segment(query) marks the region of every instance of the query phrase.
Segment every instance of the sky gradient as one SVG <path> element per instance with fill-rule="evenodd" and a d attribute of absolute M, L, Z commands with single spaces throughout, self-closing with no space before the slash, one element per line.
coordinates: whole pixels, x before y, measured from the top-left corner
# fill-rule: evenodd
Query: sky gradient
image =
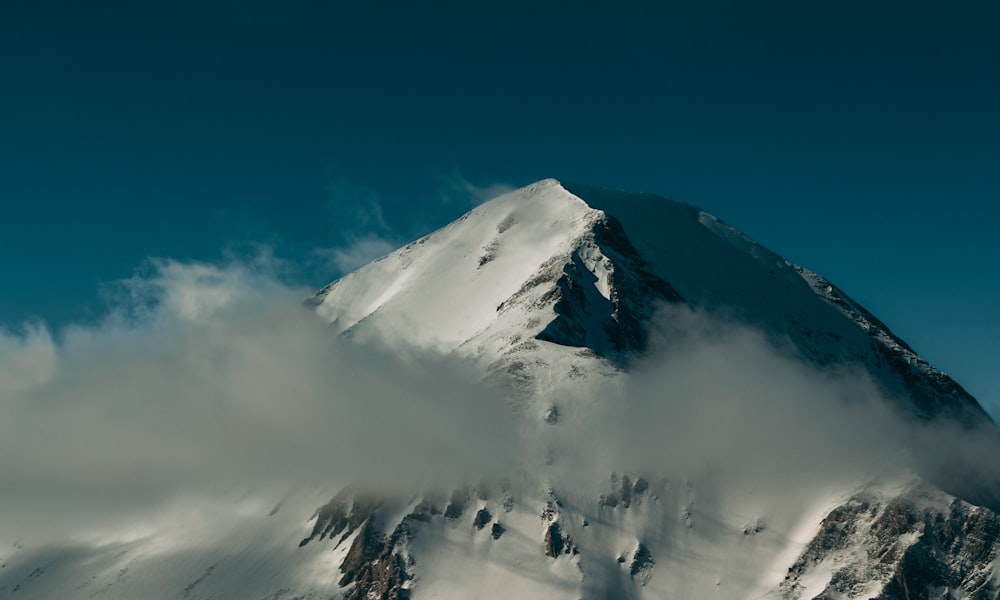
<path fill-rule="evenodd" d="M 784 256 L 831 279 L 1000 416 L 1000 320 L 995 233 L 1000 224 L 1000 5 L 990 2 L 617 2 L 610 5 L 523 2 L 477 3 L 209 2 L 205 3 L 41 2 L 0 5 L 0 327 L 16 331 L 27 318 L 53 325 L 101 318 L 108 282 L 129 277 L 151 256 L 216 262 L 224 253 L 253 254 L 263 245 L 288 262 L 288 277 L 318 289 L 354 260 L 444 225 L 492 192 L 547 177 L 671 196 L 707 210 Z"/>

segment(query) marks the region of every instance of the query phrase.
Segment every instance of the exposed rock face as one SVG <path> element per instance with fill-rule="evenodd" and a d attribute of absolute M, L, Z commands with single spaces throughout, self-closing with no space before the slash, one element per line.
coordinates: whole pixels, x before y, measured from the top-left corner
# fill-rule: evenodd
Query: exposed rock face
<path fill-rule="evenodd" d="M 473 524 L 478 530 L 482 530 L 492 519 L 492 515 L 487 509 L 483 508 L 478 511 L 474 520 Z"/>
<path fill-rule="evenodd" d="M 415 512 L 405 515 L 388 536 L 384 535 L 379 524 L 379 511 L 384 501 L 374 496 L 356 492 L 350 488 L 341 492 L 327 504 L 317 511 L 315 524 L 311 535 L 300 543 L 300 547 L 312 542 L 341 536 L 334 546 L 338 546 L 355 534 L 351 545 L 340 564 L 341 575 L 339 585 L 345 589 L 344 600 L 407 600 L 411 594 L 406 584 L 413 578 L 408 574 L 405 553 L 406 543 L 415 535 L 419 526 L 429 521 L 431 517 L 421 512 Z"/>
<path fill-rule="evenodd" d="M 995 562 L 1000 551 L 1000 514 L 933 492 L 928 498 L 926 489 L 919 489 L 902 496 L 888 498 L 867 494 L 859 495 L 831 511 L 823 521 L 819 533 L 789 570 L 781 588 L 787 598 L 800 598 L 804 580 L 818 570 L 831 572 L 829 582 L 816 598 L 863 598 L 876 597 L 880 600 L 931 599 L 945 597 L 967 598 L 973 600 L 995 600 L 1000 593 L 995 576 Z"/>
<path fill-rule="evenodd" d="M 565 547 L 564 541 L 561 529 L 558 522 L 555 522 L 550 524 L 546 530 L 544 541 L 544 552 L 546 556 L 555 558 L 562 554 Z"/>
<path fill-rule="evenodd" d="M 339 583 L 342 587 L 354 585 L 346 595 L 347 600 L 404 600 L 409 598 L 409 591 L 402 587 L 407 580 L 403 558 L 394 550 L 399 537 L 404 531 L 399 529 L 388 539 L 381 535 L 371 520 L 365 523 L 341 565 L 342 576 Z"/>
<path fill-rule="evenodd" d="M 363 523 L 367 522 L 370 518 L 381 505 L 382 501 L 378 497 L 362 494 L 356 494 L 352 488 L 347 488 L 336 495 L 329 503 L 318 509 L 315 516 L 316 520 L 311 534 L 298 545 L 303 546 L 315 539 L 323 540 L 327 537 L 331 538 L 343 534 L 338 543 L 342 542 L 357 530 Z"/>
<path fill-rule="evenodd" d="M 545 301 L 556 300 L 552 306 L 556 316 L 535 338 L 568 346 L 585 347 L 614 362 L 623 364 L 629 356 L 641 354 L 646 348 L 647 339 L 646 324 L 661 303 L 681 301 L 679 293 L 649 270 L 649 266 L 632 244 L 619 222 L 611 216 L 603 215 L 595 223 L 590 234 L 586 235 L 561 269 L 559 276 L 528 282 L 533 286 L 554 280 L 554 289 L 543 297 Z"/>
<path fill-rule="evenodd" d="M 651 577 L 650 571 L 655 563 L 649 550 L 646 546 L 640 543 L 634 552 L 629 567 L 629 573 L 633 578 L 638 577 L 644 586 Z"/>

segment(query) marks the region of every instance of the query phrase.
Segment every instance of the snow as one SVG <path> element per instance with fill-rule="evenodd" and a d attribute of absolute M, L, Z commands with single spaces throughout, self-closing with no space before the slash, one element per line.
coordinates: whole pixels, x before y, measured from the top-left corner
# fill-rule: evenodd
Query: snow
<path fill-rule="evenodd" d="M 453 350 L 496 321 L 498 306 L 512 295 L 548 260 L 557 255 L 568 253 L 574 241 L 584 233 L 597 212 L 561 188 L 555 180 L 545 180 L 481 205 L 452 224 L 419 240 L 341 279 L 326 290 L 317 311 L 342 331 L 361 325 L 393 340 L 400 338 L 411 344 L 447 351 Z"/>
<path fill-rule="evenodd" d="M 88 598 L 103 600 L 134 600 L 138 598 L 178 598 L 247 597 L 279 600 L 291 598 L 293 588 L 301 598 L 329 598 L 337 591 L 338 567 L 349 544 L 339 553 L 318 546 L 298 548 L 298 542 L 308 528 L 304 517 L 329 498 L 325 489 L 291 495 L 276 514 L 269 516 L 275 498 L 265 503 L 253 498 L 216 498 L 214 502 L 181 503 L 149 517 L 148 536 L 135 539 L 108 532 L 119 541 L 71 540 L 64 544 L 37 548 L 26 546 L 0 559 L 0 599 L 37 600 Z"/>

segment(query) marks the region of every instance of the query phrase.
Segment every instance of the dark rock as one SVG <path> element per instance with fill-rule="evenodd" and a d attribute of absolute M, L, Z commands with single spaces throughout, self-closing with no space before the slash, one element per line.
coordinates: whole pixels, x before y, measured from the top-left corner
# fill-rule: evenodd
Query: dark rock
<path fill-rule="evenodd" d="M 370 520 L 368 521 L 355 538 L 341 565 L 342 577 L 338 585 L 345 586 L 356 581 L 366 568 L 370 567 L 370 564 L 381 556 L 385 548 L 385 539 Z"/>
<path fill-rule="evenodd" d="M 646 546 L 640 543 L 635 550 L 630 566 L 630 574 L 634 576 L 638 575 L 652 566 L 655 562 L 652 558 L 651 554 Z"/>
<path fill-rule="evenodd" d="M 545 555 L 554 558 L 563 553 L 565 546 L 561 529 L 558 523 L 555 522 L 550 524 L 546 531 L 544 542 Z"/>
<path fill-rule="evenodd" d="M 494 540 L 498 540 L 502 536 L 506 529 L 501 523 L 497 522 L 492 525 L 491 534 Z"/>
<path fill-rule="evenodd" d="M 428 516 L 421 514 L 412 513 L 403 518 L 388 538 L 382 535 L 371 520 L 367 521 L 355 539 L 341 566 L 342 576 L 339 583 L 342 587 L 355 584 L 345 596 L 345 600 L 409 600 L 410 591 L 402 586 L 412 577 L 406 571 L 407 563 L 396 550 L 399 543 L 412 538 L 418 526 L 430 520 Z"/>
<path fill-rule="evenodd" d="M 373 495 L 357 493 L 351 488 L 347 488 L 336 495 L 329 503 L 318 509 L 315 516 L 316 520 L 312 531 L 309 536 L 300 542 L 300 547 L 317 538 L 322 540 L 328 537 L 332 539 L 343 532 L 342 540 L 347 538 L 381 506 L 383 500 Z"/>
<path fill-rule="evenodd" d="M 492 520 L 492 516 L 486 508 L 478 510 L 473 523 L 477 530 L 481 530 Z"/>
<path fill-rule="evenodd" d="M 958 597 L 980 600 L 995 600 L 1000 591 L 994 581 L 992 564 L 1000 553 L 1000 516 L 987 508 L 975 507 L 956 499 L 946 511 L 930 508 L 919 508 L 920 504 L 904 496 L 883 500 L 860 496 L 831 511 L 823 522 L 819 533 L 791 568 L 782 587 L 793 593 L 800 588 L 798 582 L 813 566 L 849 547 L 861 549 L 856 560 L 848 562 L 834 572 L 827 588 L 819 597 L 852 597 L 869 588 L 871 580 L 885 582 L 876 600 L 928 600 L 938 597 L 933 590 L 950 589 Z"/>
<path fill-rule="evenodd" d="M 589 245 L 599 250 L 607 262 L 609 298 L 604 297 L 596 287 L 597 277 L 586 265 L 578 250 L 568 258 L 557 256 L 543 264 L 536 275 L 523 284 L 521 288 L 498 308 L 503 309 L 517 303 L 542 286 L 551 286 L 534 302 L 538 307 L 551 305 L 556 316 L 536 335 L 536 339 L 566 346 L 585 348 L 619 366 L 626 366 L 630 357 L 641 353 L 647 345 L 646 325 L 659 303 L 681 301 L 679 293 L 652 272 L 652 268 L 634 247 L 618 221 L 607 214 L 592 229 Z"/>
<path fill-rule="evenodd" d="M 749 524 L 744 527 L 742 531 L 744 535 L 749 536 L 758 534 L 764 531 L 765 527 L 763 523 L 759 521 L 755 521 L 754 523 Z"/>

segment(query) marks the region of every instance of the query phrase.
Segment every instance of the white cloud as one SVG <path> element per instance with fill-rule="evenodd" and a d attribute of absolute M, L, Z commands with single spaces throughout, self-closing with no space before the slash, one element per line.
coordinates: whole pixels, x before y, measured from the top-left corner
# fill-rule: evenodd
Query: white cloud
<path fill-rule="evenodd" d="M 234 488 L 281 489 L 303 482 L 314 484 L 358 482 L 401 489 L 432 479 L 480 478 L 528 467 L 565 486 L 591 490 L 613 471 L 647 472 L 682 478 L 711 473 L 719 480 L 745 483 L 744 489 L 806 493 L 885 468 L 910 465 L 940 473 L 979 460 L 982 477 L 995 476 L 997 438 L 926 424 L 906 425 L 888 409 L 877 388 L 862 371 L 816 369 L 750 328 L 681 309 L 666 310 L 658 319 L 651 356 L 635 366 L 628 379 L 551 390 L 560 412 L 559 424 L 527 426 L 515 416 L 503 391 L 483 385 L 482 374 L 458 359 L 400 347 L 346 346 L 301 302 L 313 291 L 282 285 L 267 260 L 218 266 L 155 261 L 148 275 L 124 282 L 120 303 L 103 324 L 71 327 L 55 338 L 39 325 L 0 336 L 0 536 L 58 537 L 81 528 L 100 529 L 141 518 L 168 502 Z"/>
<path fill-rule="evenodd" d="M 50 332 L 41 324 L 32 324 L 25 327 L 21 334 L 16 334 L 0 329 L 0 394 L 16 393 L 48 381 L 52 377 L 56 367 L 56 355 Z"/>
<path fill-rule="evenodd" d="M 151 510 L 169 499 L 237 486 L 277 488 L 303 482 L 354 482 L 399 486 L 429 477 L 459 478 L 461 473 L 494 472 L 507 466 L 505 450 L 515 433 L 513 418 L 500 394 L 483 388 L 474 374 L 454 359 L 424 353 L 343 346 L 315 313 L 302 305 L 310 290 L 285 287 L 260 265 L 233 263 L 225 267 L 157 261 L 148 277 L 125 281 L 121 302 L 103 324 L 68 328 L 57 341 L 40 328 L 0 338 L 2 381 L 0 433 L 0 535 L 56 536 L 76 528 L 93 528 Z"/>

